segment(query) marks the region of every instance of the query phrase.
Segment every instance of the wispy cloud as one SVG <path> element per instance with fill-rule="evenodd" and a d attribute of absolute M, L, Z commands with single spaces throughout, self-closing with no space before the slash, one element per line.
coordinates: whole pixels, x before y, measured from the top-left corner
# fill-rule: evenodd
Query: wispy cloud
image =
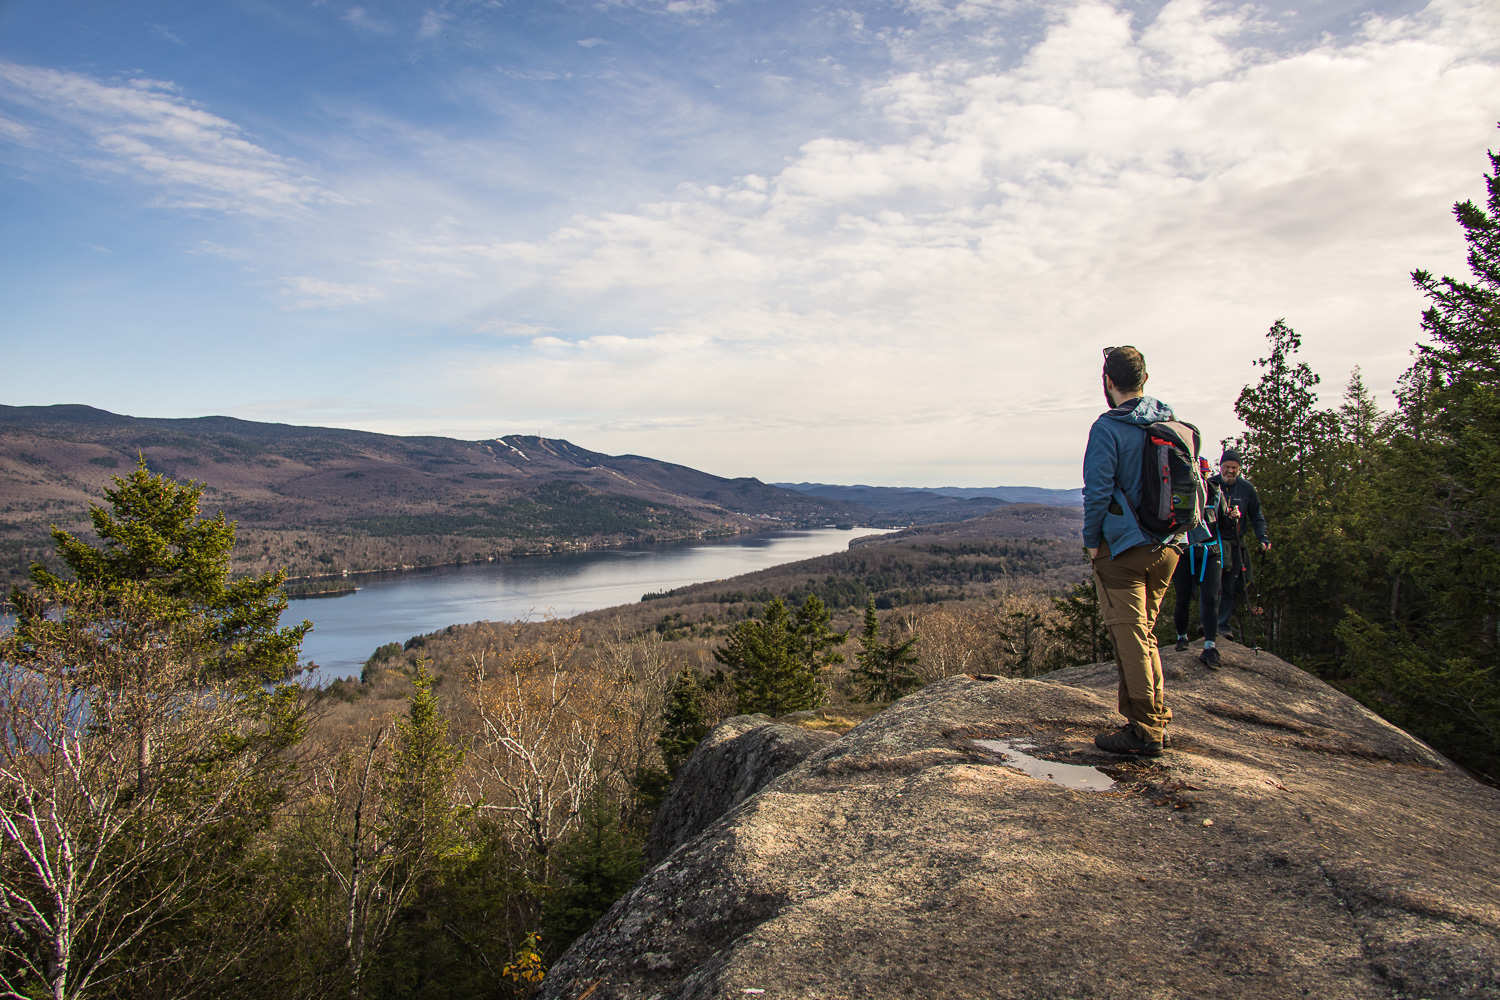
<path fill-rule="evenodd" d="M 153 32 L 162 38 L 176 45 L 186 45 L 185 41 L 166 26 L 160 24 L 152 25 Z"/>
<path fill-rule="evenodd" d="M 387 35 L 393 33 L 393 28 L 389 23 L 374 16 L 365 8 L 360 6 L 351 6 L 345 10 L 341 16 L 344 21 L 359 30 L 373 34 Z"/>
<path fill-rule="evenodd" d="M 539 339 L 556 340 L 543 336 L 551 329 L 544 325 L 497 318 L 486 320 L 475 327 L 475 333 L 499 337 L 535 340 Z"/>
<path fill-rule="evenodd" d="M 43 155 L 57 157 L 91 169 L 126 175 L 159 188 L 167 205 L 255 215 L 279 214 L 338 199 L 290 162 L 249 140 L 241 127 L 207 111 L 182 96 L 171 83 L 143 78 L 108 84 L 82 74 L 0 61 L 0 99 L 31 114 L 20 128 L 3 131 L 5 136 Z"/>
<path fill-rule="evenodd" d="M 708 15 L 718 12 L 722 5 L 721 0 L 600 0 L 600 7 L 622 7 L 648 12 L 690 17 Z"/>
<path fill-rule="evenodd" d="M 418 30 L 418 37 L 424 39 L 430 39 L 438 37 L 445 29 L 452 18 L 451 13 L 444 11 L 430 9 L 424 12 Z"/>
<path fill-rule="evenodd" d="M 287 300 L 296 308 L 305 309 L 332 308 L 363 305 L 385 298 L 387 293 L 384 289 L 372 285 L 339 283 L 311 277 L 299 276 L 282 279 Z"/>

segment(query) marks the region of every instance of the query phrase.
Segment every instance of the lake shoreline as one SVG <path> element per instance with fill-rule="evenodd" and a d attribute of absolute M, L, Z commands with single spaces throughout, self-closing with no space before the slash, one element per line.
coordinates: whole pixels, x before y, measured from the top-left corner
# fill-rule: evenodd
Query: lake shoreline
<path fill-rule="evenodd" d="M 825 525 L 786 524 L 733 532 L 707 531 L 651 540 L 596 544 L 584 542 L 544 551 L 510 553 L 478 559 L 457 560 L 423 565 L 409 565 L 357 570 L 347 570 L 337 574 L 288 577 L 285 584 L 329 582 L 349 584 L 326 590 L 309 590 L 285 594 L 290 601 L 351 595 L 359 590 L 352 579 L 358 576 L 413 574 L 448 568 L 551 558 L 594 551 L 627 550 L 736 539 L 785 531 L 800 531 L 824 528 L 844 529 L 845 525 Z M 854 524 L 846 527 L 853 530 L 864 528 L 876 531 L 891 530 L 874 526 Z"/>
<path fill-rule="evenodd" d="M 304 618 L 313 619 L 314 629 L 304 642 L 303 657 L 319 667 L 318 679 L 356 676 L 375 647 L 459 625 L 482 621 L 530 620 L 539 616 L 563 619 L 609 607 L 638 604 L 644 594 L 728 578 L 845 549 L 852 538 L 890 529 L 769 527 L 761 531 L 709 538 L 656 541 L 555 553 L 544 557 L 494 559 L 360 575 L 358 591 L 313 603 L 298 603 L 282 613 L 282 625 L 294 625 Z M 354 582 L 352 578 L 330 580 L 345 589 Z"/>

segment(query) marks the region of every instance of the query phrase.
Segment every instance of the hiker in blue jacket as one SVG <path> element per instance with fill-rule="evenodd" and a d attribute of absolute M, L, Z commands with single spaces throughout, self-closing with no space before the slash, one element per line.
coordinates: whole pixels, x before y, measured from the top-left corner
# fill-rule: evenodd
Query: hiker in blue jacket
<path fill-rule="evenodd" d="M 1251 578 L 1251 565 L 1246 538 L 1252 531 L 1263 552 L 1272 549 L 1266 522 L 1254 485 L 1242 474 L 1242 456 L 1236 449 L 1225 449 L 1220 460 L 1220 473 L 1209 480 L 1210 485 L 1219 487 L 1235 512 L 1235 526 L 1224 535 L 1223 577 L 1220 598 L 1218 632 L 1227 639 L 1233 639 L 1230 622 L 1238 603 L 1246 594 Z"/>
<path fill-rule="evenodd" d="M 1096 737 L 1095 744 L 1106 752 L 1152 757 L 1161 755 L 1172 714 L 1166 703 L 1162 665 L 1154 634 L 1155 621 L 1178 560 L 1178 549 L 1168 541 L 1147 536 L 1134 515 L 1142 500 L 1147 425 L 1174 418 L 1171 407 L 1142 393 L 1148 377 L 1143 356 L 1134 347 L 1107 348 L 1102 378 L 1110 409 L 1098 417 L 1091 428 L 1084 460 L 1084 544 L 1092 563 L 1103 622 L 1109 633 L 1119 674 L 1118 709 L 1128 723 L 1118 731 Z"/>
<path fill-rule="evenodd" d="M 1200 608 L 1200 619 L 1205 639 L 1200 661 L 1211 669 L 1221 665 L 1217 642 L 1222 567 L 1224 562 L 1224 538 L 1235 533 L 1237 511 L 1231 504 L 1221 488 L 1210 478 L 1208 460 L 1200 458 L 1200 474 L 1207 484 L 1207 501 L 1205 505 L 1204 529 L 1179 560 L 1172 582 L 1175 590 L 1174 622 L 1177 634 L 1176 649 L 1179 653 L 1189 648 L 1188 632 L 1191 601 L 1196 589 Z"/>

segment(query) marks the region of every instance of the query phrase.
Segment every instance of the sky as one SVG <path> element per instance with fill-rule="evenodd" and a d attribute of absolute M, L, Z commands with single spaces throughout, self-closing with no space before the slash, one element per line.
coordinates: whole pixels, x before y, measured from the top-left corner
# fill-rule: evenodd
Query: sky
<path fill-rule="evenodd" d="M 730 477 L 905 486 L 1078 485 L 1086 428 L 1102 409 L 1100 349 L 1130 343 L 1146 354 L 1154 394 L 1216 442 L 1237 432 L 1232 406 L 1279 317 L 1295 328 L 1333 406 L 1354 367 L 1386 401 L 1421 334 L 1412 269 L 1466 274 L 1453 202 L 1482 196 L 1486 149 L 1500 146 L 1500 5 L 1490 0 L 1216 3 L 1199 0 L 438 0 L 0 1 L 0 403 L 82 403 L 143 417 L 208 415 L 476 439 L 519 433 L 563 438 L 596 451 L 647 455 Z"/>

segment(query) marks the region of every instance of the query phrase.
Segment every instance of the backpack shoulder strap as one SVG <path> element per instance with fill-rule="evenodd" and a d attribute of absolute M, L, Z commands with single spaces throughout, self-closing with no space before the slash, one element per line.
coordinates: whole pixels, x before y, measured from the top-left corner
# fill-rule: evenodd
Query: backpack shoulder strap
<path fill-rule="evenodd" d="M 1201 433 L 1195 425 L 1184 421 L 1174 420 L 1151 423 L 1146 429 L 1148 436 L 1155 436 L 1172 442 L 1188 453 L 1196 460 L 1200 451 Z"/>

